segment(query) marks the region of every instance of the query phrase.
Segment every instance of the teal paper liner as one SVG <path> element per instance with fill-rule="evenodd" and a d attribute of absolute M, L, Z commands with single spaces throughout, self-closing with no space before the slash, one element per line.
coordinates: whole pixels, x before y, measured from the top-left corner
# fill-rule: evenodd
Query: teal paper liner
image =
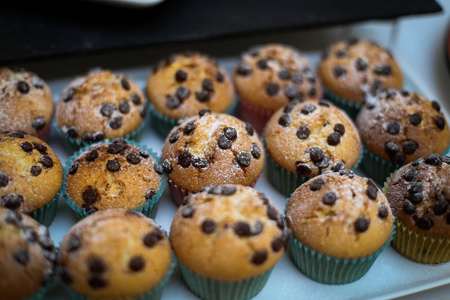
<path fill-rule="evenodd" d="M 103 141 L 91 142 L 86 142 L 80 139 L 79 140 L 75 138 L 71 138 L 64 134 L 57 124 L 55 119 L 53 122 L 53 128 L 58 134 L 65 142 L 65 146 L 70 152 L 74 152 L 78 150 L 83 147 L 93 145 Z M 141 124 L 137 129 L 126 135 L 120 138 L 137 141 L 140 139 L 142 133 L 148 122 L 149 118 L 148 112 L 146 116 L 143 120 Z"/>
<path fill-rule="evenodd" d="M 378 184 L 382 185 L 390 175 L 392 173 L 403 166 L 403 164 L 398 164 L 380 157 L 376 155 L 369 150 L 363 145 L 363 158 L 361 164 L 363 171 Z"/>
<path fill-rule="evenodd" d="M 48 203 L 32 212 L 28 213 L 28 215 L 37 221 L 41 224 L 46 226 L 50 226 L 54 219 L 56 214 L 58 202 L 60 194 L 60 191 L 58 191 L 54 198 Z"/>
<path fill-rule="evenodd" d="M 151 117 L 151 125 L 155 130 L 161 138 L 166 139 L 173 127 L 174 127 L 178 124 L 179 120 L 168 117 L 162 114 L 150 103 L 149 106 L 149 110 Z M 234 99 L 231 104 L 229 108 L 223 113 L 231 115 L 234 113 L 237 103 L 238 102 Z"/>
<path fill-rule="evenodd" d="M 173 258 L 172 263 L 166 275 L 159 284 L 149 291 L 141 295 L 134 298 L 127 297 L 122 300 L 131 300 L 129 299 L 138 300 L 157 300 L 161 299 L 165 286 L 168 282 L 174 270 L 176 264 L 175 262 L 175 258 Z M 64 283 L 64 286 L 69 295 L 71 300 L 89 300 L 90 298 L 83 295 L 71 289 L 68 285 Z"/>
<path fill-rule="evenodd" d="M 91 147 L 96 145 L 108 143 L 111 143 L 115 140 L 105 140 L 100 142 L 86 146 L 80 149 L 71 156 L 66 163 L 64 167 L 64 179 L 62 187 L 62 193 L 64 196 L 66 202 L 74 211 L 77 217 L 81 219 L 93 213 L 89 212 L 85 209 L 79 206 L 72 200 L 68 194 L 66 187 L 66 179 L 69 169 L 72 164 L 82 153 L 86 151 Z M 166 176 L 164 173 L 160 175 L 161 177 L 160 186 L 158 190 L 155 195 L 151 199 L 144 203 L 139 207 L 133 209 L 142 213 L 148 217 L 154 219 L 156 215 L 159 205 L 159 201 L 166 186 Z M 144 146 L 133 142 L 126 139 L 126 143 L 134 145 L 144 150 L 149 153 L 155 162 L 159 163 L 160 159 L 158 155 L 150 149 Z"/>
<path fill-rule="evenodd" d="M 327 89 L 323 87 L 324 93 L 324 98 L 330 101 L 340 108 L 344 110 L 354 122 L 355 121 L 359 112 L 363 106 L 363 104 L 351 102 L 351 101 L 341 98 Z"/>
<path fill-rule="evenodd" d="M 196 273 L 191 270 L 178 261 L 178 265 L 180 269 L 182 277 L 188 287 L 191 291 L 202 299 L 215 300 L 241 300 L 253 298 L 263 289 L 267 282 L 273 269 L 273 268 L 259 275 L 246 279 L 234 281 L 226 281 L 209 278 Z"/>
<path fill-rule="evenodd" d="M 30 297 L 29 297 L 24 300 L 41 300 L 45 299 L 45 296 L 48 289 L 51 284 L 51 283 L 48 284 L 40 288 L 35 294 Z"/>
<path fill-rule="evenodd" d="M 390 243 L 393 238 L 395 228 L 393 228 L 390 238 L 388 240 L 381 249 L 368 256 L 354 259 L 346 259 L 333 257 L 316 251 L 302 243 L 292 235 L 291 236 L 289 245 L 291 258 L 299 270 L 306 276 L 315 281 L 326 284 L 344 284 L 353 282 L 363 277 L 369 270 L 378 257 Z"/>

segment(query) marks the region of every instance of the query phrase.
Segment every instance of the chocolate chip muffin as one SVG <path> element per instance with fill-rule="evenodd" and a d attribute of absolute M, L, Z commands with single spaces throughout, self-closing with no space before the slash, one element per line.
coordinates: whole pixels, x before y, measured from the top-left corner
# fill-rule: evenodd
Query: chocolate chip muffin
<path fill-rule="evenodd" d="M 287 197 L 303 182 L 328 170 L 338 171 L 345 168 L 349 169 L 355 166 L 359 160 L 361 149 L 361 144 L 357 129 L 345 113 L 328 102 L 322 100 L 318 102 L 312 101 L 299 102 L 295 100 L 277 111 L 268 122 L 264 132 L 264 142 L 267 153 L 269 170 L 268 174 L 270 182 Z"/>
<path fill-rule="evenodd" d="M 56 123 L 59 129 L 68 140 L 77 145 L 87 144 L 105 139 L 110 139 L 120 137 L 124 137 L 134 139 L 142 129 L 147 110 L 147 102 L 138 86 L 130 79 L 123 75 L 115 74 L 108 70 L 95 70 L 90 72 L 83 77 L 78 78 L 71 83 L 62 93 L 56 109 Z"/>
<path fill-rule="evenodd" d="M 6 132 L 0 132 L 0 206 L 16 210 L 30 215 L 42 224 L 49 225 L 53 220 L 55 215 L 59 193 L 63 179 L 63 169 L 60 160 L 54 151 L 44 142 L 36 137 L 26 134 L 22 131 L 17 131 L 10 133 Z"/>
<path fill-rule="evenodd" d="M 357 123 L 366 152 L 362 165 L 365 171 L 376 181 L 381 184 L 385 181 L 389 174 L 402 165 L 434 153 L 444 154 L 450 142 L 449 128 L 444 115 L 440 110 L 439 102 L 429 100 L 415 92 L 411 93 L 405 91 L 387 90 L 378 95 L 375 100 L 367 102 L 358 116 Z"/>
<path fill-rule="evenodd" d="M 421 158 L 404 166 L 394 173 L 387 183 L 385 189 L 387 198 L 390 204 L 397 223 L 397 230 L 392 244 L 400 254 L 412 260 L 422 263 L 431 264 L 450 262 L 450 157 L 433 154 L 425 158 Z"/>
<path fill-rule="evenodd" d="M 164 139 L 166 138 L 170 130 L 176 125 L 178 120 L 197 115 L 200 110 L 205 109 L 209 109 L 214 112 L 226 112 L 232 104 L 234 97 L 234 90 L 228 75 L 224 69 L 208 56 L 199 52 L 189 51 L 172 55 L 158 63 L 152 74 L 148 78 L 146 91 L 151 104 L 152 121 L 154 126 Z"/>
<path fill-rule="evenodd" d="M 72 297 L 80 298 L 80 295 L 93 299 L 142 299 L 138 296 L 148 296 L 148 299 L 159 299 L 168 280 L 173 270 L 173 257 L 169 241 L 166 236 L 164 230 L 153 221 L 142 214 L 133 210 L 115 209 L 100 211 L 84 219 L 75 225 L 67 234 L 61 244 L 58 256 L 58 274 L 62 281 L 67 284 Z"/>
<path fill-rule="evenodd" d="M 261 142 L 253 128 L 249 123 L 245 123 L 232 116 L 225 114 L 212 113 L 203 109 L 198 116 L 188 119 L 178 126 L 172 129 L 163 146 L 161 160 L 163 169 L 168 175 L 168 181 L 172 192 L 172 196 L 176 203 L 181 204 L 185 195 L 192 193 L 196 193 L 203 187 L 210 185 L 239 184 L 250 186 L 254 185 L 262 172 L 264 159 Z"/>
<path fill-rule="evenodd" d="M 31 135 L 36 136 L 43 140 L 47 140 L 52 116 L 54 111 L 54 105 L 52 92 L 45 82 L 35 74 L 20 68 L 11 69 L 7 68 L 0 68 L 0 131 L 10 131 L 21 130 Z"/>
<path fill-rule="evenodd" d="M 363 104 L 367 94 L 374 94 L 380 89 L 386 88 L 395 89 L 401 89 L 403 85 L 403 80 L 402 73 L 397 63 L 390 52 L 371 41 L 352 39 L 353 40 L 340 41 L 331 45 L 325 52 L 319 64 L 318 74 L 324 85 L 326 98 L 332 100 L 339 106 L 346 110 L 349 115 L 354 119 Z"/>
<path fill-rule="evenodd" d="M 298 268 L 309 277 L 317 281 L 334 284 L 348 283 L 357 280 L 367 272 L 377 257 L 388 243 L 393 229 L 393 216 L 388 202 L 383 194 L 372 180 L 354 175 L 349 169 L 318 176 L 301 185 L 292 195 L 286 209 L 286 218 L 288 226 L 292 231 L 291 248 L 291 255 Z"/>
<path fill-rule="evenodd" d="M 35 299 L 39 300 L 44 299 L 45 293 L 53 278 L 53 266 L 56 259 L 55 249 L 48 230 L 45 226 L 41 225 L 31 218 L 14 210 L 0 208 L 0 283 L 1 299 Z"/>
<path fill-rule="evenodd" d="M 322 92 L 320 83 L 313 70 L 308 59 L 297 50 L 290 46 L 278 44 L 269 44 L 259 47 L 254 47 L 242 55 L 241 60 L 235 69 L 234 76 L 234 82 L 238 94 L 240 98 L 239 105 L 239 114 L 240 118 L 251 123 L 258 132 L 262 132 L 265 124 L 273 113 L 293 100 L 316 100 L 320 99 Z"/>
<path fill-rule="evenodd" d="M 165 177 L 162 173 L 156 154 L 121 139 L 117 139 L 82 149 L 69 160 L 66 171 L 65 186 L 67 194 L 66 200 L 80 218 L 95 211 L 115 208 L 136 209 L 151 217 L 155 217 L 160 197 L 165 187 Z"/>
<path fill-rule="evenodd" d="M 283 255 L 290 233 L 285 226 L 283 217 L 265 195 L 249 187 L 234 185 L 206 186 L 200 193 L 187 197 L 186 202 L 180 207 L 176 213 L 171 226 L 170 237 L 173 249 L 178 259 L 182 275 L 189 288 L 196 294 L 202 298 L 219 299 L 225 299 L 225 293 L 236 295 L 235 299 L 248 299 L 255 296 L 263 287 L 273 267 Z M 211 293 L 212 287 L 215 287 L 215 292 Z"/>

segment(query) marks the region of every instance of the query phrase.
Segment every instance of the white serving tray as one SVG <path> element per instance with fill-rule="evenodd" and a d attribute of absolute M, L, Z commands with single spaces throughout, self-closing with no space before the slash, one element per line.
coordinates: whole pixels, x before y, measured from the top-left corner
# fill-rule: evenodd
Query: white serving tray
<path fill-rule="evenodd" d="M 274 269 L 265 287 L 254 299 L 357 299 L 384 299 L 398 297 L 450 284 L 450 263 L 436 266 L 423 265 L 411 261 L 398 254 L 390 245 L 380 256 L 366 275 L 356 282 L 344 285 L 327 285 L 318 283 L 306 277 L 295 267 L 288 254 L 284 255 Z M 50 228 L 51 235 L 57 247 L 66 233 L 77 221 L 75 215 L 61 197 L 56 217 Z M 198 299 L 184 284 L 177 268 L 171 279 L 165 288 L 162 299 Z M 160 200 L 159 209 L 156 218 L 156 222 L 169 231 L 171 222 L 177 207 L 172 200 L 167 188 Z M 255 189 L 263 192 L 272 200 L 279 210 L 283 212 L 286 202 L 286 198 L 276 191 L 269 183 L 265 171 L 256 184 Z M 147 78 L 153 66 L 144 66 L 139 68 L 115 70 L 128 76 L 132 79 L 144 90 Z M 148 126 L 144 131 L 140 143 L 152 148 L 156 152 L 160 152 L 164 141 Z M 63 146 L 62 140 L 52 131 L 49 144 L 57 153 L 64 165 L 70 155 Z M 48 82 L 57 100 L 63 88 L 74 78 L 60 78 Z M 48 292 L 46 299 L 69 299 L 61 285 L 55 284 Z M 429 94 L 425 88 L 416 84 L 418 82 L 405 76 L 405 89 L 412 91 L 418 91 L 425 95 Z M 230 75 L 237 61 L 236 57 L 218 59 Z M 318 60 L 319 53 L 306 53 L 314 66 Z M 449 116 L 445 109 L 448 103 L 443 103 L 442 107 L 448 121 Z M 402 66 L 405 74 L 409 74 L 406 66 Z M 357 169 L 357 174 L 364 175 L 361 171 Z"/>

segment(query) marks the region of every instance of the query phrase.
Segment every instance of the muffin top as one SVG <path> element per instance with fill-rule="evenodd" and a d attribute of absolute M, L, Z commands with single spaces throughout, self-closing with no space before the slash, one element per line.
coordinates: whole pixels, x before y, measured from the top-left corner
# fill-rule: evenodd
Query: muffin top
<path fill-rule="evenodd" d="M 264 134 L 264 141 L 267 152 L 274 161 L 289 171 L 299 175 L 313 177 L 326 170 L 338 171 L 345 168 L 352 168 L 358 161 L 361 149 L 361 144 L 357 130 L 347 115 L 336 107 L 325 101 L 306 101 L 302 103 L 295 101 L 278 110 L 267 123 Z"/>
<path fill-rule="evenodd" d="M 60 160 L 54 151 L 43 141 L 33 136 L 25 134 L 23 131 L 17 131 L 10 133 L 6 131 L 0 133 L 0 206 L 12 209 L 16 209 L 23 213 L 30 213 L 50 202 L 58 192 L 61 187 L 63 179 L 63 169 Z"/>
<path fill-rule="evenodd" d="M 66 178 L 66 188 L 68 195 L 79 206 L 89 211 L 94 211 L 115 208 L 133 209 L 152 199 L 159 189 L 162 182 L 161 173 L 161 168 L 148 152 L 122 139 L 117 139 L 112 142 L 105 143 L 92 146 L 76 158 L 67 171 Z"/>
<path fill-rule="evenodd" d="M 325 87 L 333 93 L 351 102 L 358 103 L 364 103 L 365 94 L 375 92 L 382 87 L 386 88 L 401 89 L 403 84 L 403 79 L 401 71 L 397 63 L 389 51 L 370 41 L 352 39 L 354 40 L 340 41 L 330 46 L 325 52 L 319 65 L 318 73 Z"/>
<path fill-rule="evenodd" d="M 391 234 L 393 226 L 393 219 L 391 210 L 385 196 L 371 179 L 355 176 L 351 170 L 342 170 L 338 173 L 334 172 L 318 176 L 301 185 L 292 195 L 286 209 L 286 217 L 288 226 L 298 240 L 314 250 L 327 255 L 345 259 L 363 257 L 378 251 L 388 240 Z"/>
<path fill-rule="evenodd" d="M 1 299 L 25 299 L 38 292 L 40 288 L 46 285 L 52 280 L 53 266 L 56 259 L 55 249 L 48 230 L 45 226 L 41 225 L 30 217 L 15 211 L 3 208 L 0 209 L 0 283 Z"/>
<path fill-rule="evenodd" d="M 362 109 L 357 118 L 357 125 L 360 132 L 363 143 L 370 151 L 381 157 L 401 164 L 410 162 L 419 158 L 435 153 L 443 154 L 449 146 L 450 140 L 449 128 L 444 115 L 440 110 L 440 105 L 435 101 L 430 101 L 416 93 L 409 93 L 405 91 L 388 90 L 381 93 L 374 99 L 371 98 Z"/>
<path fill-rule="evenodd" d="M 170 237 L 173 249 L 180 262 L 198 274 L 214 279 L 231 281 L 244 279 L 258 275 L 272 268 L 281 257 L 285 250 L 291 232 L 285 226 L 283 217 L 267 197 L 253 188 L 236 185 L 225 185 L 223 186 L 208 186 L 200 193 L 188 196 L 184 205 L 177 210 L 171 226 Z"/>
<path fill-rule="evenodd" d="M 29 134 L 36 136 L 42 130 L 50 123 L 54 110 L 53 94 L 45 82 L 34 73 L 19 68 L 13 70 L 6 68 L 0 68 L 0 131 L 9 131 L 22 130 Z"/>
<path fill-rule="evenodd" d="M 147 84 L 147 94 L 149 99 L 156 110 L 165 116 L 174 119 L 180 119 L 195 116 L 201 109 L 209 109 L 214 112 L 224 112 L 231 104 L 234 98 L 234 90 L 228 75 L 225 70 L 212 59 L 206 55 L 198 52 L 185 52 L 172 55 L 160 62 L 148 79 Z"/>
<path fill-rule="evenodd" d="M 168 272 L 172 263 L 172 253 L 170 244 L 163 229 L 151 219 L 146 217 L 142 214 L 133 210 L 113 209 L 95 213 L 78 222 L 67 234 L 61 244 L 58 256 L 58 274 L 62 280 L 78 293 L 93 299 L 123 299 L 128 297 L 132 299 L 153 289 L 157 284 L 161 282 Z"/>
<path fill-rule="evenodd" d="M 234 76 L 234 81 L 238 94 L 246 101 L 253 105 L 266 110 L 275 111 L 295 99 L 300 101 L 305 100 L 318 100 L 322 93 L 321 86 L 307 58 L 299 53 L 299 51 L 289 46 L 278 44 L 269 44 L 264 46 L 252 48 L 247 52 L 242 55 L 241 60 L 235 69 Z"/>
<path fill-rule="evenodd" d="M 86 142 L 90 142 L 113 138 L 122 137 L 136 130 L 142 123 L 147 111 L 147 102 L 141 91 L 135 82 L 123 75 L 115 74 L 108 70 L 94 70 L 82 77 L 75 79 L 62 93 L 60 99 L 57 105 L 55 118 L 58 126 L 69 137 Z"/>
<path fill-rule="evenodd" d="M 168 178 L 177 185 L 192 192 L 197 192 L 203 187 L 210 185 L 233 184 L 251 185 L 256 181 L 262 172 L 264 160 L 264 152 L 260 141 L 253 128 L 249 123 L 245 123 L 234 117 L 226 114 L 213 114 L 209 111 L 203 110 L 198 116 L 187 119 L 181 125 L 174 127 L 167 138 L 163 147 L 161 160 L 163 169 L 168 174 Z"/>
<path fill-rule="evenodd" d="M 428 236 L 435 238 L 450 238 L 450 157 L 433 154 L 425 158 L 421 158 L 404 166 L 395 172 L 386 187 L 386 196 L 391 206 L 393 214 L 402 223 L 410 229 Z"/>

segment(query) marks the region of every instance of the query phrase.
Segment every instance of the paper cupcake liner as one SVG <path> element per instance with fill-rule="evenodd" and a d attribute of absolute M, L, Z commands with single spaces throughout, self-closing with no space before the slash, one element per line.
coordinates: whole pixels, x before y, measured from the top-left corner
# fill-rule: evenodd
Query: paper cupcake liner
<path fill-rule="evenodd" d="M 48 138 L 50 131 L 51 126 L 52 118 L 50 118 L 49 123 L 46 124 L 44 128 L 37 132 L 36 136 L 40 139 L 47 143 L 48 139 Z"/>
<path fill-rule="evenodd" d="M 240 119 L 247 122 L 251 123 L 255 130 L 260 134 L 262 133 L 265 126 L 268 121 L 275 111 L 273 111 L 262 109 L 251 104 L 245 100 L 239 97 L 237 107 L 237 112 Z"/>
<path fill-rule="evenodd" d="M 50 226 L 54 219 L 56 214 L 58 202 L 60 194 L 60 191 L 58 191 L 54 198 L 48 203 L 32 212 L 28 213 L 28 215 L 37 221 L 41 224 L 46 226 Z"/>
<path fill-rule="evenodd" d="M 64 196 L 66 202 L 74 211 L 77 217 L 81 219 L 93 213 L 88 211 L 84 208 L 79 206 L 72 200 L 67 191 L 66 186 L 66 182 L 68 171 L 73 162 L 84 152 L 94 145 L 109 143 L 113 142 L 115 140 L 105 140 L 95 144 L 89 145 L 84 147 L 80 149 L 71 156 L 66 163 L 64 167 L 64 179 L 62 189 L 62 193 Z M 161 179 L 159 188 L 155 195 L 149 200 L 145 202 L 139 207 L 135 207 L 134 210 L 142 213 L 148 217 L 154 219 L 156 215 L 159 205 L 159 201 L 166 186 L 166 175 L 161 173 Z M 127 140 L 126 143 L 134 145 L 144 150 L 149 153 L 155 162 L 159 163 L 160 159 L 158 155 L 150 149 L 144 146 L 134 142 Z"/>
<path fill-rule="evenodd" d="M 162 114 L 150 103 L 149 105 L 149 109 L 151 117 L 151 125 L 155 130 L 161 138 L 166 139 L 173 127 L 177 125 L 179 120 L 177 119 L 170 118 Z M 233 114 L 237 104 L 234 99 L 230 106 L 224 113 L 231 115 Z"/>
<path fill-rule="evenodd" d="M 27 298 L 24 299 L 26 300 L 41 300 L 45 299 L 46 291 L 47 293 L 48 287 L 49 285 L 42 287 L 38 290 L 38 292 L 31 296 Z"/>
<path fill-rule="evenodd" d="M 393 232 L 388 240 L 381 249 L 368 256 L 354 259 L 346 259 L 333 257 L 316 251 L 302 243 L 292 235 L 290 239 L 290 255 L 294 263 L 303 274 L 315 281 L 327 284 L 344 284 L 353 282 L 364 276 L 369 270 L 377 258 L 389 244 L 393 238 L 394 228 Z"/>
<path fill-rule="evenodd" d="M 103 141 L 91 142 L 86 142 L 80 139 L 72 138 L 64 134 L 61 128 L 57 125 L 56 121 L 53 121 L 53 128 L 64 141 L 66 147 L 69 152 L 74 152 L 78 150 L 83 147 L 89 146 Z M 142 133 L 148 122 L 149 118 L 149 114 L 148 113 L 138 128 L 122 137 L 121 138 L 128 140 L 138 141 L 141 137 Z"/>
<path fill-rule="evenodd" d="M 184 198 L 190 194 L 196 193 L 180 187 L 171 180 L 172 179 L 167 179 L 171 194 L 173 200 L 177 206 L 181 206 L 184 202 Z M 259 178 L 259 176 L 254 182 L 249 185 L 250 187 L 254 187 Z"/>
<path fill-rule="evenodd" d="M 383 184 L 390 175 L 390 174 L 394 172 L 398 169 L 404 165 L 402 164 L 398 164 L 380 157 L 376 155 L 369 150 L 363 145 L 363 158 L 361 164 L 362 168 L 368 176 L 368 177 L 372 178 L 375 182 L 379 184 Z"/>
<path fill-rule="evenodd" d="M 271 184 L 281 193 L 285 196 L 288 197 L 301 185 L 313 177 L 310 177 L 298 175 L 280 166 L 270 155 L 266 150 L 266 152 L 268 173 L 268 178 Z M 363 152 L 361 148 L 361 153 L 356 164 L 352 167 L 352 171 L 357 168 L 361 162 L 363 157 Z"/>
<path fill-rule="evenodd" d="M 201 298 L 211 300 L 241 300 L 253 298 L 263 289 L 269 278 L 273 268 L 260 275 L 246 279 L 234 281 L 226 281 L 209 278 L 198 274 L 194 272 L 180 262 L 178 260 L 178 265 L 180 269 L 182 277 L 189 289 L 195 294 Z"/>
<path fill-rule="evenodd" d="M 363 104 L 357 103 L 352 102 L 343 98 L 341 98 L 327 89 L 323 87 L 324 93 L 324 98 L 330 101 L 340 108 L 344 110 L 349 116 L 353 121 L 355 121 L 359 112 L 363 106 Z"/>
<path fill-rule="evenodd" d="M 129 299 L 138 300 L 157 300 L 161 299 L 165 285 L 167 284 L 174 270 L 175 266 L 175 257 L 166 275 L 159 284 L 149 291 L 141 295 L 134 298 L 127 297 L 122 300 L 131 300 Z M 64 286 L 69 295 L 72 300 L 89 300 L 90 298 L 83 295 L 71 289 L 68 285 L 64 283 Z M 122 299 L 117 299 L 120 300 Z"/>

